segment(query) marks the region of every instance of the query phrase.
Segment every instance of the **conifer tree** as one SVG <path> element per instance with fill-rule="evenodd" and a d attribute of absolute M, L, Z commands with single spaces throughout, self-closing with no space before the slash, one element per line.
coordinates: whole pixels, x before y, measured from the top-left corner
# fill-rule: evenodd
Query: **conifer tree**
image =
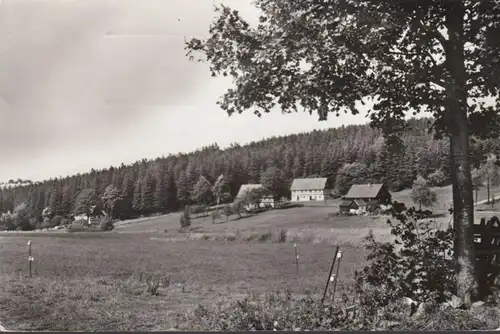
<path fill-rule="evenodd" d="M 298 178 L 302 177 L 303 173 L 303 167 L 304 163 L 302 158 L 300 154 L 297 154 L 294 160 L 292 172 L 293 178 Z"/>
<path fill-rule="evenodd" d="M 156 184 L 154 198 L 154 206 L 157 211 L 162 212 L 166 210 L 167 206 L 166 183 L 166 176 L 165 167 L 162 163 L 155 176 L 156 180 L 155 182 Z"/>
<path fill-rule="evenodd" d="M 132 206 L 135 211 L 139 213 L 143 213 L 142 210 L 143 206 L 142 195 L 143 181 L 142 177 L 138 176 L 140 177 L 135 181 L 133 195 Z"/>
<path fill-rule="evenodd" d="M 177 200 L 177 190 L 175 181 L 173 168 L 169 168 L 166 174 L 164 179 L 165 189 L 165 197 L 166 209 L 170 211 L 178 210 L 179 206 Z"/>
<path fill-rule="evenodd" d="M 181 207 L 183 207 L 189 203 L 189 198 L 188 185 L 186 175 L 186 174 L 183 170 L 181 171 L 180 171 L 179 175 L 176 181 L 177 196 L 177 200 Z"/>
<path fill-rule="evenodd" d="M 122 183 L 121 189 L 122 203 L 120 207 L 121 207 L 124 212 L 121 214 L 129 215 L 133 209 L 133 200 L 135 187 L 134 186 L 134 180 L 133 171 L 129 170 L 125 176 Z"/>
<path fill-rule="evenodd" d="M 140 201 L 141 211 L 147 214 L 154 212 L 154 197 L 155 191 L 154 187 L 155 187 L 154 181 L 155 181 L 150 172 L 148 171 L 142 183 L 141 190 L 141 199 Z"/>
<path fill-rule="evenodd" d="M 62 215 L 63 211 L 62 204 L 62 190 L 60 185 L 59 184 L 55 184 L 52 189 L 48 207 L 50 212 L 52 216 L 58 215 Z"/>
<path fill-rule="evenodd" d="M 213 193 L 212 188 L 213 188 L 209 181 L 203 176 L 200 176 L 200 177 L 198 181 L 193 188 L 192 195 L 192 200 L 196 203 L 202 205 L 210 205 L 213 199 Z"/>

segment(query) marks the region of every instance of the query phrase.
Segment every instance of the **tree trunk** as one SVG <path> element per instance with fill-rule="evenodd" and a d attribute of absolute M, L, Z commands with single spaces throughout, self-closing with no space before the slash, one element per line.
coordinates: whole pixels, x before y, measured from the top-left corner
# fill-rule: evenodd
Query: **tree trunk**
<path fill-rule="evenodd" d="M 475 203 L 477 206 L 478 198 L 478 189 L 476 189 L 475 192 Z"/>
<path fill-rule="evenodd" d="M 489 176 L 487 179 L 487 202 L 489 205 L 490 201 L 490 189 Z"/>
<path fill-rule="evenodd" d="M 450 142 L 451 166 L 451 172 L 453 195 L 454 250 L 454 254 L 456 266 L 456 293 L 458 297 L 462 298 L 468 307 L 478 295 L 479 289 L 479 282 L 476 267 L 473 233 L 474 213 L 472 181 L 469 160 L 469 138 L 468 131 L 466 77 L 464 51 L 464 25 L 463 20 L 465 12 L 463 1 L 456 1 L 447 3 L 446 22 L 449 38 L 445 45 L 446 57 L 446 62 L 449 78 L 445 79 L 447 83 L 447 103 L 444 117 L 447 125 Z"/>
<path fill-rule="evenodd" d="M 492 209 L 494 207 L 495 201 L 495 193 L 493 190 L 491 194 L 492 202 Z"/>

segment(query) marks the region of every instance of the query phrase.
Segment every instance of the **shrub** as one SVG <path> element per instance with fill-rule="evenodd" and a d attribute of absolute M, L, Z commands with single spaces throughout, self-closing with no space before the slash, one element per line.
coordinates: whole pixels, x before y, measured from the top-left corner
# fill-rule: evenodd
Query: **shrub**
<path fill-rule="evenodd" d="M 230 216 L 234 214 L 232 206 L 228 205 L 227 205 L 222 208 L 222 213 L 226 218 L 226 222 L 228 221 Z"/>
<path fill-rule="evenodd" d="M 201 306 L 195 309 L 193 317 L 195 326 L 203 330 L 227 331 L 282 330 L 303 330 L 307 329 L 322 330 L 338 329 L 343 322 L 343 314 L 331 307 L 321 307 L 317 301 L 309 295 L 299 298 L 293 298 L 290 292 L 276 293 L 259 296 L 254 294 L 248 296 L 241 301 L 233 301 L 228 303 L 220 302 L 213 311 Z"/>
<path fill-rule="evenodd" d="M 259 242 L 266 242 L 272 239 L 272 233 L 270 232 L 265 232 L 265 233 L 257 235 L 257 237 L 256 237 Z"/>
<path fill-rule="evenodd" d="M 74 221 L 71 219 L 63 217 L 60 222 L 60 226 L 65 226 L 70 224 Z"/>
<path fill-rule="evenodd" d="M 59 216 L 61 215 L 57 215 L 50 219 L 49 222 L 50 227 L 60 226 L 62 219 L 65 217 Z"/>
<path fill-rule="evenodd" d="M 242 218 L 242 212 L 246 211 L 245 210 L 244 206 L 244 201 L 240 199 L 235 199 L 235 201 L 234 202 L 230 204 L 232 209 L 232 212 L 237 215 L 238 215 L 238 218 Z"/>
<path fill-rule="evenodd" d="M 277 234 L 277 235 L 276 241 L 279 243 L 285 243 L 287 240 L 287 230 L 285 229 L 280 229 Z"/>
<path fill-rule="evenodd" d="M 184 210 L 180 217 L 180 224 L 181 228 L 186 228 L 190 226 L 191 225 L 190 214 L 190 210 L 189 206 L 185 206 Z"/>
<path fill-rule="evenodd" d="M 425 302 L 429 301 L 442 302 L 446 301 L 454 290 L 454 279 L 455 275 L 453 253 L 453 230 L 450 225 L 446 230 L 438 229 L 431 225 L 433 220 L 421 221 L 422 213 L 413 208 L 407 209 L 403 204 L 395 202 L 391 210 L 391 214 L 399 223 L 393 223 L 387 220 L 391 227 L 391 233 L 395 238 L 393 243 L 389 242 L 381 243 L 376 241 L 371 232 L 365 239 L 367 249 L 371 251 L 367 259 L 372 262 L 360 272 L 356 272 L 356 288 L 364 304 L 372 303 L 381 307 L 404 297 L 408 297 L 418 302 Z M 370 287 L 374 289 L 370 293 Z"/>
<path fill-rule="evenodd" d="M 207 213 L 207 206 L 205 205 L 193 205 L 189 207 L 189 209 L 190 213 L 194 215 L 196 217 L 205 216 Z"/>
<path fill-rule="evenodd" d="M 114 224 L 112 218 L 108 216 L 104 216 L 103 218 L 102 216 L 99 222 L 99 230 L 102 231 L 110 231 L 114 229 Z"/>
<path fill-rule="evenodd" d="M 353 330 L 462 330 L 495 328 L 479 316 L 471 312 L 441 306 L 435 303 L 429 305 L 417 316 L 411 316 L 407 306 L 400 300 L 381 307 L 375 305 L 361 304 L 357 305 L 344 294 L 342 300 L 333 305 L 321 304 L 319 298 L 309 293 L 299 297 L 292 296 L 290 292 L 265 294 L 263 297 L 252 293 L 240 301 L 220 301 L 209 309 L 199 305 L 188 319 L 192 321 L 189 330 L 243 331 L 266 330 L 270 331 L 277 330 L 325 331 L 338 330 L 348 331 Z M 371 293 L 377 293 L 376 287 L 372 287 Z M 498 318 L 493 315 L 492 320 Z"/>
<path fill-rule="evenodd" d="M 73 222 L 73 223 L 67 226 L 67 231 L 70 232 L 87 232 L 90 230 L 88 225 L 84 224 L 82 224 L 79 222 Z"/>
<path fill-rule="evenodd" d="M 171 277 L 169 276 L 161 275 L 156 273 L 152 274 L 146 273 L 142 271 L 134 273 L 137 280 L 141 285 L 146 287 L 146 293 L 153 296 L 159 296 L 159 288 L 166 288 L 170 287 L 171 281 Z"/>

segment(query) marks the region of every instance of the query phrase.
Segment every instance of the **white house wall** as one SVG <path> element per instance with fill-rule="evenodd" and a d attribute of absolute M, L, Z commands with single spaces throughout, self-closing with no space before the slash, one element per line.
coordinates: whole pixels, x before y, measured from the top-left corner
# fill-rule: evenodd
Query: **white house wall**
<path fill-rule="evenodd" d="M 327 190 L 293 190 L 291 196 L 291 201 L 295 202 L 316 201 L 324 201 L 327 195 Z"/>

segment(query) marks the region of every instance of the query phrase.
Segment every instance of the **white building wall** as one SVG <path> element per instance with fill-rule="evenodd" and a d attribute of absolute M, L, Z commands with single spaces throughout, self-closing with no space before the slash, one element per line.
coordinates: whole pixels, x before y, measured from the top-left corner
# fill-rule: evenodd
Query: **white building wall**
<path fill-rule="evenodd" d="M 326 196 L 326 190 L 294 190 L 291 194 L 291 201 L 294 202 L 317 201 L 324 201 Z"/>

